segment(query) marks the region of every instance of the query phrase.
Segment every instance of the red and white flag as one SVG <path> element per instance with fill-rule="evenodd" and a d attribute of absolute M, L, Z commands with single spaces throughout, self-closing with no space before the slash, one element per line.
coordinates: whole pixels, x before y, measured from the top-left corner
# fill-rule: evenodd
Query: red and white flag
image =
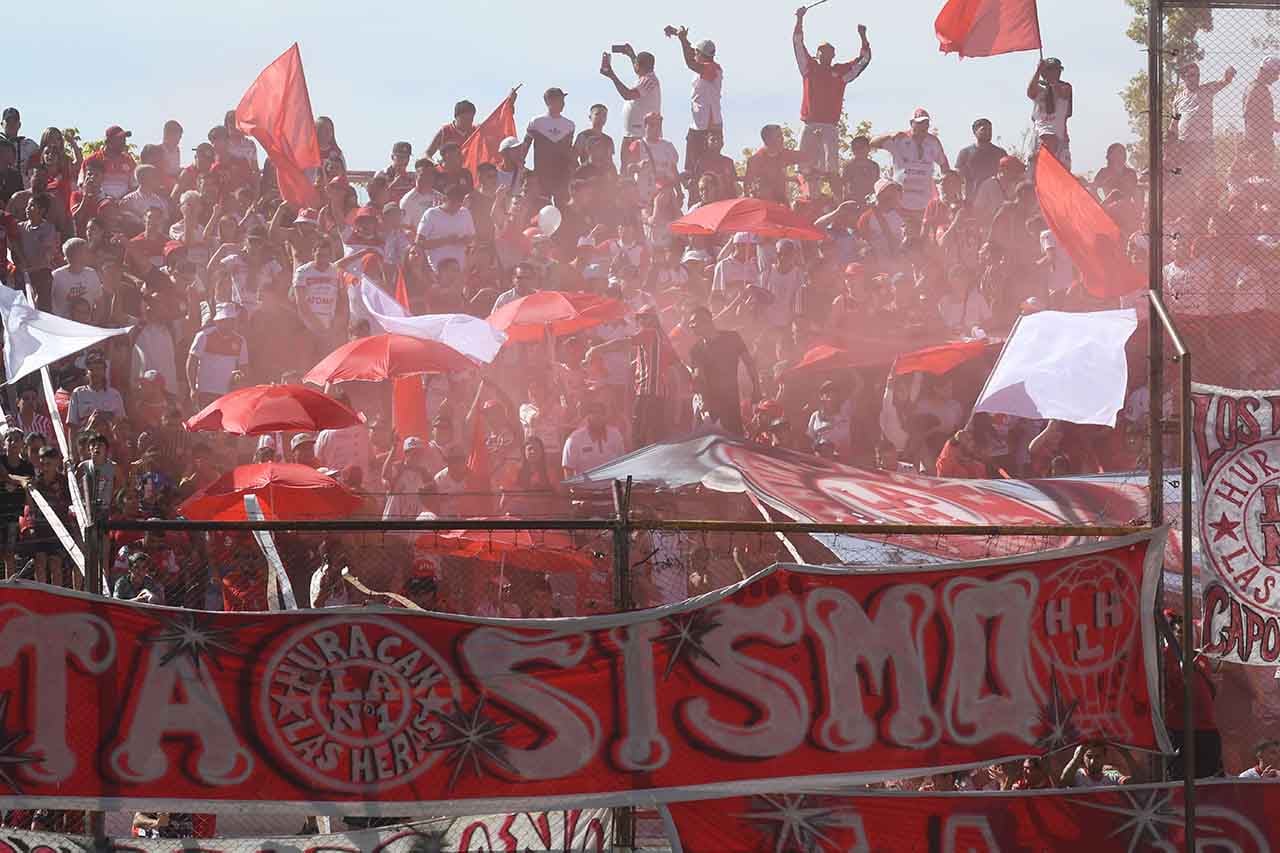
<path fill-rule="evenodd" d="M 499 146 L 503 139 L 516 136 L 517 132 L 514 115 L 514 105 L 517 92 L 513 92 L 498 106 L 488 118 L 473 130 L 469 137 L 462 143 L 461 150 L 465 167 L 478 179 L 477 170 L 481 163 L 499 163 Z"/>
<path fill-rule="evenodd" d="M 1126 253 L 1125 236 L 1115 222 L 1090 192 L 1047 150 L 1042 149 L 1036 157 L 1035 182 L 1038 201 L 1048 227 L 1066 251 L 1079 272 L 1085 290 L 1097 299 L 1113 299 L 1147 287 L 1148 282 L 1143 272 L 1130 261 Z"/>
<path fill-rule="evenodd" d="M 962 57 L 975 57 L 1038 49 L 1042 48 L 1036 0 L 949 0 L 934 21 L 941 52 L 956 52 Z"/>
<path fill-rule="evenodd" d="M 236 109 L 237 127 L 261 145 L 275 170 L 281 195 L 287 202 L 298 207 L 318 206 L 324 202 L 315 187 L 305 176 L 304 169 L 319 167 L 321 161 L 315 123 L 297 43 L 294 44 L 264 69 L 247 90 Z"/>

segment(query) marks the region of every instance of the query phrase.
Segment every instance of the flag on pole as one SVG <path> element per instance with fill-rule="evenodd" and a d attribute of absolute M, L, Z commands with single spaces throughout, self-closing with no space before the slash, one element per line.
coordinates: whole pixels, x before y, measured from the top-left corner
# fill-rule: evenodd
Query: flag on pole
<path fill-rule="evenodd" d="M 421 375 L 393 379 L 393 428 L 401 440 L 412 436 L 428 440 L 431 434 L 430 421 L 427 415 L 426 391 Z M 396 301 L 407 313 L 410 303 L 402 264 L 397 274 Z"/>
<path fill-rule="evenodd" d="M 1042 214 L 1049 228 L 1079 271 L 1084 288 L 1092 296 L 1099 299 L 1116 298 L 1146 287 L 1148 283 L 1143 272 L 1130 261 L 1126 253 L 1125 239 L 1119 228 L 1091 193 L 1047 150 L 1041 149 L 1036 156 L 1035 178 L 1036 192 Z"/>
<path fill-rule="evenodd" d="M 321 206 L 323 200 L 312 182 L 307 179 L 304 170 L 319 167 L 321 160 L 315 122 L 297 43 L 291 47 L 265 68 L 245 93 L 236 109 L 237 127 L 261 145 L 275 170 L 281 195 L 285 201 L 298 207 Z"/>
<path fill-rule="evenodd" d="M 1139 325 L 1135 308 L 1094 312 L 1043 311 L 1018 318 L 1004 348 L 975 405 L 975 412 L 1002 413 L 1032 420 L 1049 419 L 1114 427 L 1119 410 L 1124 406 L 1128 375 L 1125 345 Z"/>
<path fill-rule="evenodd" d="M 956 52 L 962 57 L 980 57 L 1027 50 L 1036 50 L 1042 47 L 1036 0 L 948 0 L 934 22 L 941 52 Z"/>
<path fill-rule="evenodd" d="M 21 292 L 8 288 L 0 288 L 0 314 L 3 318 L 4 331 L 3 338 L 5 359 L 6 381 L 11 384 L 32 373 L 72 355 L 116 336 L 128 334 L 133 327 L 104 328 L 76 322 L 33 308 Z M 56 412 L 51 411 L 51 417 L 57 417 Z"/>
<path fill-rule="evenodd" d="M 464 165 L 478 181 L 477 169 L 482 162 L 499 163 L 498 146 L 504 138 L 517 136 L 514 112 L 516 92 L 512 93 L 498 106 L 488 118 L 473 130 L 461 146 Z"/>

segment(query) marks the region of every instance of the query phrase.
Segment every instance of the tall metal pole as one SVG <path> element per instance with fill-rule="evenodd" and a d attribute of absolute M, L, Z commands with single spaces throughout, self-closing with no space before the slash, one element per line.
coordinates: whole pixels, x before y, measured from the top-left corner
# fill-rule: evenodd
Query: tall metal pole
<path fill-rule="evenodd" d="M 1194 690 L 1195 668 L 1195 648 L 1192 538 L 1194 534 L 1191 473 L 1192 433 L 1191 403 L 1192 367 L 1191 353 L 1185 352 L 1180 355 L 1181 381 L 1181 485 L 1182 609 L 1183 634 L 1182 653 L 1184 723 L 1183 746 L 1184 789 L 1183 793 L 1185 850 L 1195 851 L 1195 813 L 1197 764 L 1196 760 Z"/>
<path fill-rule="evenodd" d="M 617 611 L 624 612 L 635 608 L 632 586 L 630 556 L 630 502 L 632 486 L 632 477 L 628 476 L 625 484 L 616 480 L 612 483 L 615 518 L 613 534 L 614 582 L 614 604 Z M 629 852 L 636 848 L 636 830 L 635 809 L 631 807 L 619 807 L 612 810 L 614 829 L 614 849 Z"/>

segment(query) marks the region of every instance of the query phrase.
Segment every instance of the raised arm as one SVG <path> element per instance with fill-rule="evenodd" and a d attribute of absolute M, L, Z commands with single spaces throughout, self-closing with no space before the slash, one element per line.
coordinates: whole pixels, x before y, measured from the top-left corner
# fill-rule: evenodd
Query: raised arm
<path fill-rule="evenodd" d="M 1032 100 L 1037 100 L 1041 93 L 1042 87 L 1041 74 L 1042 76 L 1043 63 L 1037 65 L 1029 83 L 1027 89 L 1027 97 Z"/>
<path fill-rule="evenodd" d="M 804 43 L 803 19 L 807 10 L 806 7 L 801 7 L 796 10 L 796 23 L 793 32 L 793 47 L 798 69 L 803 76 L 807 71 L 811 58 Z"/>
<path fill-rule="evenodd" d="M 858 32 L 861 42 L 861 48 L 858 58 L 850 64 L 849 70 L 843 76 L 844 82 L 849 83 L 856 79 L 868 66 L 872 58 L 871 47 L 867 35 L 866 25 L 858 24 Z"/>
<path fill-rule="evenodd" d="M 610 60 L 610 54 L 604 53 L 602 59 L 600 73 L 612 82 L 620 96 L 625 100 L 635 100 L 639 98 L 640 94 L 639 89 L 628 87 L 622 82 L 613 69 Z"/>
<path fill-rule="evenodd" d="M 701 70 L 697 61 L 696 52 L 690 42 L 688 36 L 688 31 L 686 27 L 681 27 L 677 32 L 686 66 L 692 71 L 696 73 Z"/>

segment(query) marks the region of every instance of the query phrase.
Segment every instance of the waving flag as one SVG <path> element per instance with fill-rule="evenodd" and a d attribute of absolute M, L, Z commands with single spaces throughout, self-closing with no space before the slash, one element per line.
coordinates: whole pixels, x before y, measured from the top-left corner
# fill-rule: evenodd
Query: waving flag
<path fill-rule="evenodd" d="M 1089 294 L 1099 299 L 1116 298 L 1147 287 L 1146 275 L 1127 258 L 1124 236 L 1117 225 L 1090 192 L 1082 186 L 1060 162 L 1046 150 L 1042 149 L 1036 156 L 1035 182 L 1038 201 L 1046 223 L 1079 271 L 1084 287 Z"/>
<path fill-rule="evenodd" d="M 297 43 L 295 43 L 263 71 L 245 93 L 236 109 L 236 122 L 240 130 L 254 138 L 263 148 L 276 171 L 279 188 L 284 200 L 297 207 L 318 206 L 324 202 L 315 187 L 304 174 L 305 169 L 318 167 L 321 161 L 315 123 Z"/>
<path fill-rule="evenodd" d="M 956 52 L 962 57 L 987 56 L 1042 48 L 1036 0 L 949 0 L 934 21 L 941 52 Z"/>
<path fill-rule="evenodd" d="M 0 288 L 0 314 L 3 318 L 3 335 L 6 381 L 11 384 L 34 372 L 90 347 L 100 344 L 113 337 L 128 334 L 133 327 L 104 328 L 76 322 L 33 308 L 21 292 L 8 288 Z"/>
<path fill-rule="evenodd" d="M 518 136 L 514 116 L 514 105 L 517 93 L 513 90 L 511 94 L 501 103 L 485 121 L 475 128 L 461 146 L 461 151 L 465 166 L 478 181 L 477 170 L 480 164 L 488 162 L 496 164 L 499 160 L 498 146 L 504 138 Z"/>

